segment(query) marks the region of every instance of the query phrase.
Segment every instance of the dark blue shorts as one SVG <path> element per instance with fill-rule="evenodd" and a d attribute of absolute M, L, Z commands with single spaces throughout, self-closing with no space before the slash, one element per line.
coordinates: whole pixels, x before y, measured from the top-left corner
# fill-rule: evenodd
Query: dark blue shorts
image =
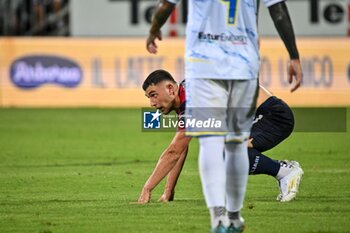
<path fill-rule="evenodd" d="M 263 104 L 259 106 L 256 112 L 254 123 L 252 127 L 251 132 L 250 138 L 253 138 L 252 145 L 253 143 L 253 147 L 261 152 L 271 149 L 277 145 L 285 139 L 292 133 L 294 126 L 294 117 L 293 113 L 287 104 L 283 101 L 274 96 L 267 99 Z"/>

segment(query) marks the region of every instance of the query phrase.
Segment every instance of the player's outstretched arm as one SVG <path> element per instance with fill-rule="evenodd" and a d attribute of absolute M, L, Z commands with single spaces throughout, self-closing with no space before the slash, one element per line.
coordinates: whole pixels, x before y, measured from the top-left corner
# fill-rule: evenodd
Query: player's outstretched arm
<path fill-rule="evenodd" d="M 153 17 L 149 34 L 146 41 L 146 49 L 151 53 L 156 54 L 157 52 L 157 48 L 156 39 L 162 40 L 162 37 L 160 29 L 165 23 L 176 5 L 165 0 L 161 0 L 157 6 Z"/>
<path fill-rule="evenodd" d="M 167 180 L 164 191 L 162 195 L 158 201 L 163 202 L 173 201 L 175 194 L 175 188 L 176 184 L 181 172 L 188 153 L 188 147 L 185 152 L 180 155 L 180 157 L 177 162 L 173 169 L 169 172 Z"/>
<path fill-rule="evenodd" d="M 290 57 L 290 61 L 287 68 L 288 78 L 289 83 L 292 83 L 294 77 L 295 80 L 295 84 L 291 90 L 292 92 L 299 88 L 302 82 L 302 70 L 299 57 L 299 53 L 296 45 L 295 36 L 292 24 L 287 7 L 284 1 L 282 1 L 273 5 L 269 7 L 269 11 L 274 23 L 276 28 L 288 51 Z"/>
<path fill-rule="evenodd" d="M 156 166 L 151 175 L 143 187 L 140 195 L 138 201 L 140 203 L 148 203 L 151 198 L 151 192 L 172 169 L 177 165 L 177 163 L 181 157 L 185 158 L 184 154 L 187 153 L 187 149 L 191 138 L 185 136 L 185 132 L 180 132 L 176 133 L 171 143 L 162 154 Z M 177 172 L 181 173 L 181 169 Z M 176 180 L 175 183 L 176 185 Z"/>

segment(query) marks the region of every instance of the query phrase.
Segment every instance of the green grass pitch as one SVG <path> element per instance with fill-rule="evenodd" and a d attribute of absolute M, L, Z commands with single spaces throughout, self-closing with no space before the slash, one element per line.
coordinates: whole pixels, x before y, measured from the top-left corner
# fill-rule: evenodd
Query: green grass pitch
<path fill-rule="evenodd" d="M 176 190 L 175 201 L 170 203 L 156 203 L 163 190 L 163 183 L 153 191 L 152 202 L 147 205 L 133 205 L 128 202 L 136 201 L 143 184 L 150 174 L 160 154 L 170 141 L 174 133 L 147 133 L 141 131 L 141 109 L 0 109 L 0 232 L 37 233 L 74 233 L 78 232 L 149 233 L 209 233 L 209 214 L 205 206 L 201 190 L 197 165 L 198 145 L 196 141 L 192 142 L 188 157 Z M 297 199 L 289 203 L 278 203 L 275 199 L 278 193 L 278 189 L 275 179 L 265 176 L 250 176 L 243 214 L 247 224 L 246 233 L 340 233 L 350 232 L 350 121 L 348 108 L 347 120 L 348 128 L 347 132 L 330 133 L 293 133 L 284 143 L 265 154 L 276 159 L 292 159 L 300 162 L 305 172 Z"/>

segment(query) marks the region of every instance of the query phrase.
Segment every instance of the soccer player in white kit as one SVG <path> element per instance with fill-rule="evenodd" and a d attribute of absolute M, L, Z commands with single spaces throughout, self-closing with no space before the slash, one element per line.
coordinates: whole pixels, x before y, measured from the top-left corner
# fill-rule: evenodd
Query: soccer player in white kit
<path fill-rule="evenodd" d="M 242 232 L 244 228 L 244 221 L 240 213 L 245 195 L 248 176 L 249 162 L 247 152 L 247 142 L 254 115 L 258 86 L 258 74 L 260 58 L 259 54 L 257 22 L 258 6 L 259 0 L 188 0 L 188 19 L 186 33 L 185 70 L 186 90 L 186 116 L 190 116 L 195 119 L 204 119 L 208 118 L 218 119 L 223 122 L 223 127 L 218 131 L 211 128 L 202 128 L 190 127 L 186 128 L 186 135 L 199 137 L 200 148 L 199 159 L 199 168 L 203 191 L 211 219 L 211 231 L 223 233 L 228 232 Z M 289 82 L 296 81 L 291 91 L 295 91 L 301 85 L 302 71 L 292 25 L 286 5 L 283 0 L 263 0 L 288 51 L 291 60 L 288 66 Z M 170 15 L 175 6 L 177 0 L 163 0 L 156 9 L 147 41 L 147 50 L 151 53 L 157 53 L 156 39 L 162 39 L 160 29 Z M 222 160 L 222 153 L 225 149 L 225 161 Z"/>

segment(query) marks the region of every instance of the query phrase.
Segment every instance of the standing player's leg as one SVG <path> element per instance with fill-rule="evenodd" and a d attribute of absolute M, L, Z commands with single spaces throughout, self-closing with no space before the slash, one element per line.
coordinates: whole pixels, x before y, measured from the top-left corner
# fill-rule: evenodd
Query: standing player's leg
<path fill-rule="evenodd" d="M 211 129 L 204 130 L 202 133 L 200 129 L 187 126 L 186 130 L 186 134 L 190 136 L 195 136 L 199 137 L 200 152 L 199 157 L 199 168 L 202 187 L 206 203 L 210 213 L 212 231 L 215 232 L 225 231 L 225 227 L 228 226 L 228 219 L 225 206 L 226 204 L 226 189 L 225 191 L 226 180 L 225 163 L 223 159 L 224 143 L 224 132 L 210 132 Z M 208 118 L 214 118 L 211 114 L 211 110 L 214 110 L 213 115 L 217 111 L 223 111 L 216 114 L 219 116 L 224 116 L 226 107 L 228 92 L 220 82 L 208 79 L 186 79 L 186 121 L 190 121 L 193 119 L 202 120 Z M 220 117 L 215 117 L 215 119 L 220 119 Z"/>
<path fill-rule="evenodd" d="M 209 136 L 207 137 L 200 137 L 199 140 L 200 149 L 199 156 L 199 169 L 202 187 L 206 203 L 209 209 L 211 218 L 211 225 L 212 229 L 221 225 L 223 227 L 228 225 L 228 221 L 226 213 L 225 202 L 225 187 L 226 183 L 225 168 L 225 163 L 223 157 L 219 155 L 222 154 L 224 149 L 224 136 Z"/>
<path fill-rule="evenodd" d="M 248 140 L 254 116 L 258 85 L 257 80 L 231 80 L 229 88 L 229 96 L 227 122 L 228 132 L 226 139 L 225 153 L 226 171 L 226 187 L 227 203 L 226 207 L 228 212 L 228 216 L 230 221 L 230 228 L 235 232 L 241 232 L 244 228 L 244 221 L 240 214 L 240 210 L 242 209 L 245 196 L 247 183 L 248 179 L 249 163 L 247 148 Z"/>

